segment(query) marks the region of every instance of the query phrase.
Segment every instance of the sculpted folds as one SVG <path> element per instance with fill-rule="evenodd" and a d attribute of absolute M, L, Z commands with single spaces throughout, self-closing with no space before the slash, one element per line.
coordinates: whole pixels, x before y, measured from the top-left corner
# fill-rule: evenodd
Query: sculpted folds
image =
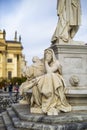
<path fill-rule="evenodd" d="M 56 43 L 63 42 L 67 43 L 71 40 L 72 40 L 75 35 L 77 32 L 81 23 L 81 11 L 80 0 L 57 0 L 57 14 L 59 17 L 57 26 L 51 40 L 52 43 Z"/>

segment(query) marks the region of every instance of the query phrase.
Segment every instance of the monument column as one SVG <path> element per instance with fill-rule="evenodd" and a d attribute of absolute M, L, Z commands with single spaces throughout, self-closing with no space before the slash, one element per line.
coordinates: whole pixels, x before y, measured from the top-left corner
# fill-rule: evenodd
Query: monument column
<path fill-rule="evenodd" d="M 6 56 L 6 52 L 2 52 L 2 77 L 6 78 L 7 76 L 7 66 L 6 63 L 7 65 L 6 60 L 7 60 Z"/>
<path fill-rule="evenodd" d="M 57 14 L 59 18 L 58 21 L 55 31 L 52 37 L 51 42 L 52 42 L 51 47 L 54 51 L 56 56 L 59 60 L 62 66 L 62 74 L 65 80 L 66 84 L 66 90 L 65 92 L 67 96 L 72 107 L 72 110 L 87 110 L 87 46 L 84 42 L 80 41 L 74 41 L 73 39 L 78 30 L 80 25 L 81 25 L 81 8 L 80 4 L 81 4 L 80 0 L 72 0 L 74 1 L 68 0 L 58 0 L 57 7 Z"/>
<path fill-rule="evenodd" d="M 18 54 L 17 57 L 17 76 L 20 77 L 21 77 L 21 54 Z"/>

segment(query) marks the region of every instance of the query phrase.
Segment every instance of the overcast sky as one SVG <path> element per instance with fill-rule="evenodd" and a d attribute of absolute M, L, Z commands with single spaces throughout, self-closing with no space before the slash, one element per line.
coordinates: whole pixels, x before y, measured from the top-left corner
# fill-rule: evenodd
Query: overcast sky
<path fill-rule="evenodd" d="M 24 46 L 23 52 L 25 55 L 27 61 L 29 66 L 32 62 L 32 57 L 35 56 L 39 56 L 41 59 L 43 56 L 44 49 L 48 48 L 51 44 L 51 38 L 53 34 L 58 21 L 58 19 L 56 11 L 56 1 L 58 0 L 0 0 L 0 28 L 1 30 L 5 29 L 6 31 L 6 40 L 13 40 L 15 31 L 17 30 L 18 34 L 18 36 L 21 35 L 23 48 Z M 81 0 L 82 16 L 82 24 L 79 30 L 74 39 L 76 40 L 85 41 L 83 42 L 87 43 L 87 0 Z"/>

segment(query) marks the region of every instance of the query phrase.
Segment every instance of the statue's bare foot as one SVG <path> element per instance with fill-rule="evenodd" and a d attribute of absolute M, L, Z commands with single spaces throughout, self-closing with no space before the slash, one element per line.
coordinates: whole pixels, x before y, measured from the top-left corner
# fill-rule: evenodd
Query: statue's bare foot
<path fill-rule="evenodd" d="M 27 100 L 23 99 L 18 102 L 21 104 L 28 104 Z"/>
<path fill-rule="evenodd" d="M 47 113 L 47 115 L 58 115 L 59 111 L 55 108 L 50 108 L 50 109 Z"/>

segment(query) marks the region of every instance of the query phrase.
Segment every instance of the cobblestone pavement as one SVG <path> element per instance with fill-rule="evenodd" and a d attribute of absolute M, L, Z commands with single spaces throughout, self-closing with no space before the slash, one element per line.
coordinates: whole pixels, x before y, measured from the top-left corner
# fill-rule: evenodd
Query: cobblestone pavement
<path fill-rule="evenodd" d="M 6 108 L 12 107 L 11 106 L 12 104 L 17 103 L 19 99 L 19 95 L 15 94 L 17 93 L 12 93 L 12 96 L 8 95 L 10 94 L 6 92 L 2 92 L 1 94 L 0 92 L 0 113 L 6 110 Z"/>
<path fill-rule="evenodd" d="M 0 130 L 6 130 L 5 127 L 1 114 L 0 116 Z"/>

